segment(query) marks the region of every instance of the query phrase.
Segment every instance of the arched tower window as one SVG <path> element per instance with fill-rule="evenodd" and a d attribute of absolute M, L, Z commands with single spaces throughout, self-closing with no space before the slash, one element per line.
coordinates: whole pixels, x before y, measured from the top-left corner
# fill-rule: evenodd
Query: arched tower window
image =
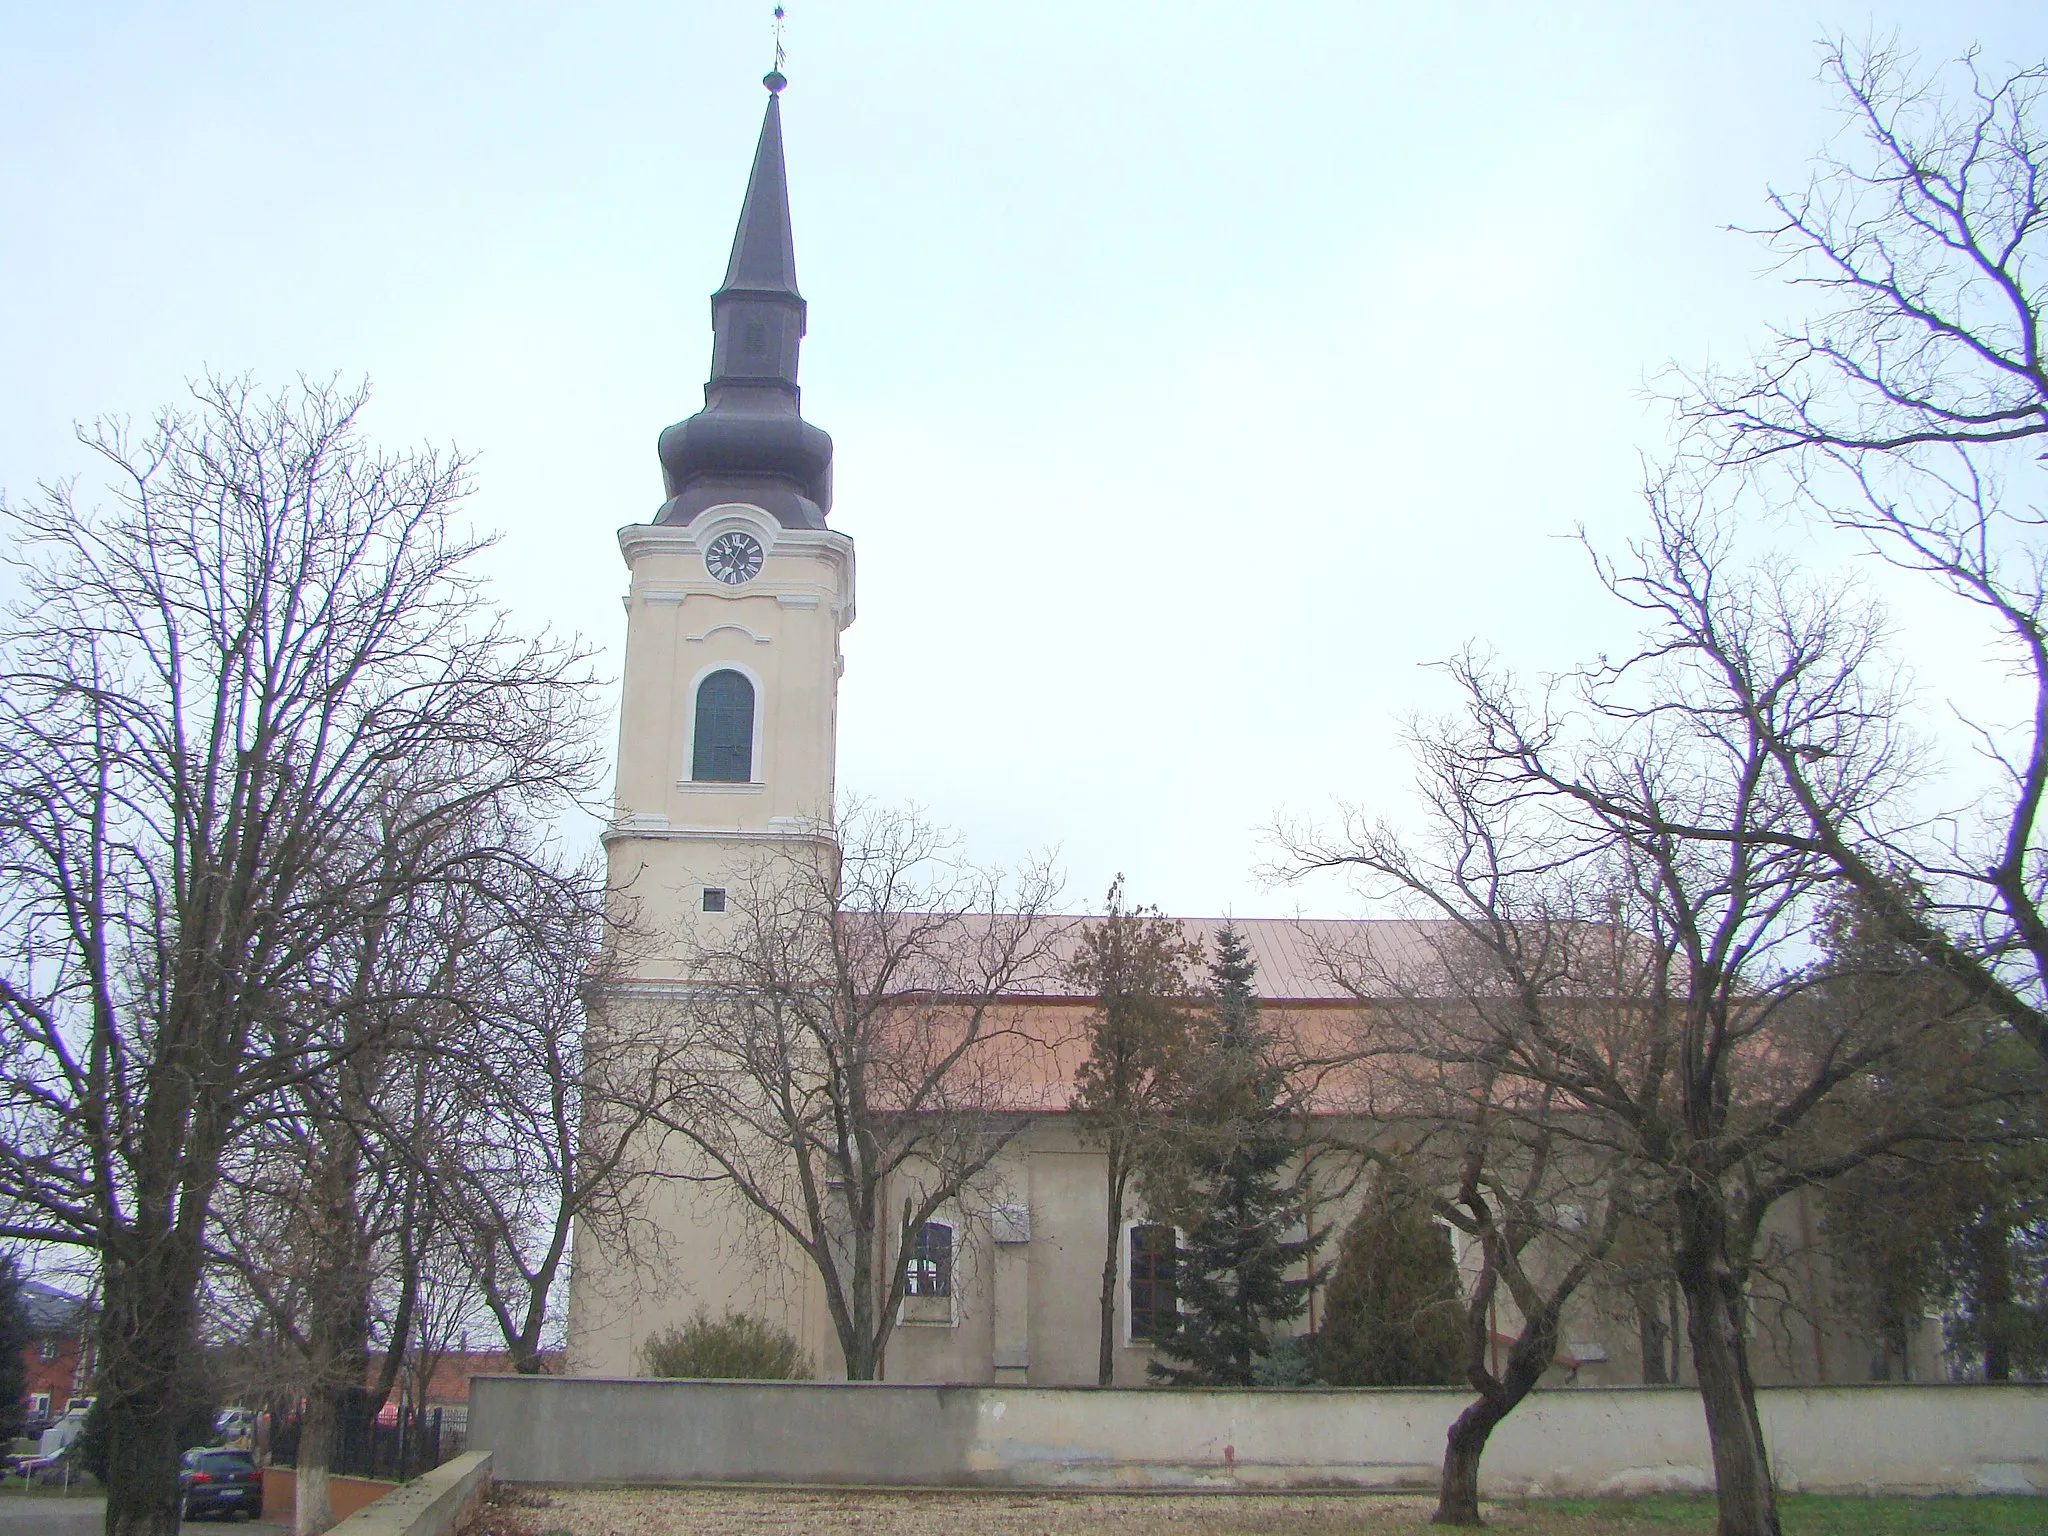
<path fill-rule="evenodd" d="M 719 670 L 704 678 L 697 691 L 691 779 L 698 781 L 746 783 L 751 781 L 755 697 L 752 683 L 737 670 Z"/>

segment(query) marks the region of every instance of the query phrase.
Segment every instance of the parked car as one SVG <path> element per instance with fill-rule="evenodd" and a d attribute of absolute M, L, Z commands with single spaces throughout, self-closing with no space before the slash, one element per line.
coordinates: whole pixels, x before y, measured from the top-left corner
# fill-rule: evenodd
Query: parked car
<path fill-rule="evenodd" d="M 190 1519 L 209 1514 L 231 1517 L 238 1513 L 249 1519 L 259 1518 L 262 1512 L 263 1476 L 248 1451 L 202 1448 L 186 1452 L 181 1461 L 180 1480 L 182 1517 Z"/>

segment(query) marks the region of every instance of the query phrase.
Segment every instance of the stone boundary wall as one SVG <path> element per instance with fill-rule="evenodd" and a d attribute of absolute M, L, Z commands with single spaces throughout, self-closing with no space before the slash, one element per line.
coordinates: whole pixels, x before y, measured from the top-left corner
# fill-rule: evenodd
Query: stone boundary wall
<path fill-rule="evenodd" d="M 334 1475 L 329 1478 L 330 1502 L 338 1521 L 343 1519 L 389 1493 L 397 1484 L 388 1481 L 364 1479 Z M 274 1522 L 289 1523 L 295 1520 L 296 1500 L 296 1470 L 291 1467 L 269 1466 L 263 1470 L 263 1506 L 266 1518 Z"/>
<path fill-rule="evenodd" d="M 395 1488 L 330 1529 L 329 1536 L 450 1536 L 481 1502 L 492 1481 L 492 1458 L 487 1451 L 468 1452 Z"/>
<path fill-rule="evenodd" d="M 1409 1489 L 1434 1487 L 1448 1425 L 1470 1397 L 1458 1389 L 1226 1391 L 658 1381 L 499 1376 L 472 1381 L 470 1444 L 491 1452 L 497 1479 L 554 1484 L 737 1483 L 1093 1489 Z M 1758 1397 L 1777 1476 L 1785 1490 L 1925 1493 L 2048 1492 L 2048 1386 L 1928 1385 L 1764 1389 Z M 1611 1494 L 1710 1488 L 1711 1464 L 1700 1400 L 1691 1388 L 1577 1388 L 1535 1393 L 1494 1434 L 1483 1465 L 1486 1496 Z"/>

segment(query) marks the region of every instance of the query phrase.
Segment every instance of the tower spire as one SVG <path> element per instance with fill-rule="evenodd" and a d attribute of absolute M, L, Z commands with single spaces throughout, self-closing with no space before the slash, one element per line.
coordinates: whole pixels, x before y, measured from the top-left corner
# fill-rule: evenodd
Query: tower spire
<path fill-rule="evenodd" d="M 807 306 L 797 286 L 779 103 L 786 81 L 778 68 L 763 79 L 769 95 L 724 281 L 712 297 L 713 350 L 704 411 L 663 431 L 659 448 L 668 499 L 656 521 L 683 524 L 707 506 L 736 501 L 761 505 L 786 526 L 822 528 L 831 497 L 830 436 L 801 419 L 798 377 L 799 344 L 807 329 Z"/>
<path fill-rule="evenodd" d="M 803 304 L 797 285 L 779 109 L 780 85 L 772 85 L 724 282 L 712 298 L 715 328 L 721 302 L 740 295 L 794 299 L 797 304 L 801 336 Z M 781 81 L 781 75 L 771 72 L 768 81 Z"/>

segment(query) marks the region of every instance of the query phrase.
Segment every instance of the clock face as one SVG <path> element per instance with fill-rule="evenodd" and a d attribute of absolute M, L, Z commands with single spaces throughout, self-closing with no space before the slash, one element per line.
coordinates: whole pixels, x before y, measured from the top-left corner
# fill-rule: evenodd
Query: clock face
<path fill-rule="evenodd" d="M 735 530 L 718 535 L 705 552 L 705 563 L 710 574 L 729 586 L 743 584 L 759 574 L 763 563 L 763 552 L 759 543 L 749 534 Z"/>

